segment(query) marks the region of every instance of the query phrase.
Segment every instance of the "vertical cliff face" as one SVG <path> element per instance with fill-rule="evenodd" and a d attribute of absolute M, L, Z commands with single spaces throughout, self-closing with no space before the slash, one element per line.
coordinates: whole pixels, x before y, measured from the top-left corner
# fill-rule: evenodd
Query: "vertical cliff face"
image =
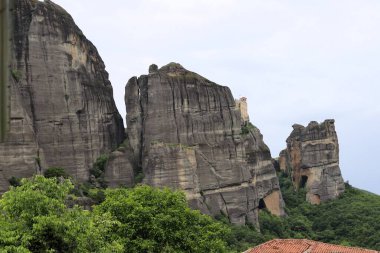
<path fill-rule="evenodd" d="M 98 156 L 117 147 L 124 140 L 124 129 L 122 119 L 118 112 L 113 99 L 112 89 L 104 64 L 95 47 L 82 33 L 68 13 L 57 5 L 49 1 L 42 2 L 31 0 L 16 0 L 14 11 L 14 26 L 11 70 L 12 74 L 11 87 L 11 131 L 7 142 L 0 145 L 0 192 L 7 188 L 7 180 L 12 176 L 23 177 L 39 172 L 51 166 L 58 166 L 63 167 L 72 175 L 80 180 L 87 180 L 89 173 L 89 169 Z"/>
<path fill-rule="evenodd" d="M 335 129 L 334 120 L 327 120 L 320 124 L 314 121 L 310 122 L 307 127 L 299 125 L 293 125 L 293 130 L 287 140 L 287 148 L 281 152 L 279 161 L 280 169 L 291 174 L 295 188 L 306 187 L 307 193 L 306 197 L 309 202 L 315 204 L 331 199 L 333 199 L 340 195 L 344 190 L 344 184 L 339 165 L 339 147 L 337 135 Z"/>
<path fill-rule="evenodd" d="M 149 75 L 131 78 L 126 86 L 127 132 L 133 153 L 136 166 L 141 168 L 145 176 L 143 182 L 157 187 L 166 186 L 184 190 L 192 206 L 207 214 L 216 215 L 224 214 L 234 223 L 239 224 L 250 223 L 256 224 L 259 206 L 265 204 L 274 214 L 283 215 L 283 204 L 278 181 L 272 164 L 269 150 L 263 141 L 259 130 L 251 125 L 244 126 L 246 131 L 242 131 L 242 121 L 240 112 L 235 106 L 235 102 L 228 87 L 218 85 L 196 74 L 185 69 L 179 64 L 171 63 L 159 69 L 154 64 L 149 68 Z"/>

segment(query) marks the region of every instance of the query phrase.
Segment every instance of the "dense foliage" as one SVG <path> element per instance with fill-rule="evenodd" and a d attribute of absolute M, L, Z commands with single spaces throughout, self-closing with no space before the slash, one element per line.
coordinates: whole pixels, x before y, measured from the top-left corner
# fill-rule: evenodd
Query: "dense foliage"
<path fill-rule="evenodd" d="M 210 217 L 188 208 L 185 196 L 182 192 L 174 192 L 168 189 L 158 190 L 148 186 L 139 186 L 131 190 L 126 189 L 106 190 L 106 200 L 94 209 L 95 214 L 109 213 L 119 224 L 113 231 L 113 233 L 123 239 L 123 245 L 131 252 L 224 252 L 226 247 L 225 243 L 223 239 L 228 231 L 227 227 L 220 223 L 216 222 Z"/>
<path fill-rule="evenodd" d="M 65 168 L 57 167 L 49 167 L 44 173 L 44 175 L 46 178 L 59 177 L 69 178 L 69 176 L 64 169 Z"/>
<path fill-rule="evenodd" d="M 224 238 L 229 231 L 227 226 L 188 208 L 184 194 L 166 189 L 161 190 L 146 186 L 138 186 L 133 189 L 110 189 L 106 190 L 104 201 L 99 205 L 94 207 L 94 211 L 87 211 L 77 206 L 69 208 L 67 204 L 69 199 L 73 200 L 74 196 L 70 195 L 74 187 L 70 180 L 61 178 L 46 178 L 39 175 L 31 179 L 22 179 L 20 187 L 13 187 L 3 195 L 0 201 L 0 252 L 226 252 L 226 244 Z"/>
<path fill-rule="evenodd" d="M 287 212 L 289 216 L 287 220 L 290 226 L 290 231 L 296 232 L 296 230 L 300 230 L 297 234 L 304 237 L 308 237 L 317 240 L 330 243 L 369 248 L 380 250 L 380 196 L 361 190 L 354 188 L 347 183 L 345 193 L 335 200 L 327 202 L 317 206 L 311 205 L 306 202 L 304 193 L 301 192 L 295 193 L 288 177 L 282 174 L 280 177 L 282 188 L 283 196 L 287 205 Z"/>
<path fill-rule="evenodd" d="M 320 205 L 312 205 L 305 201 L 305 188 L 295 191 L 292 185 L 290 178 L 285 174 L 280 174 L 279 177 L 284 200 L 286 204 L 286 209 L 287 217 L 281 218 L 271 215 L 265 210 L 261 210 L 259 215 L 261 235 L 254 228 L 246 226 L 233 228 L 229 243 L 238 252 L 268 240 L 275 238 L 305 238 L 334 244 L 338 244 L 348 246 L 354 246 L 380 250 L 380 196 L 354 188 L 347 184 L 345 193 L 335 200 L 329 201 Z"/>
<path fill-rule="evenodd" d="M 92 185 L 99 187 L 105 188 L 107 187 L 107 183 L 106 183 L 104 178 L 105 176 L 105 168 L 107 163 L 109 159 L 109 155 L 105 154 L 101 154 L 97 159 L 90 170 L 90 174 L 91 176 L 90 181 Z"/>
<path fill-rule="evenodd" d="M 108 252 L 108 248 L 115 252 L 121 252 L 122 246 L 117 241 L 106 237 L 109 233 L 110 228 L 114 226 L 115 222 L 106 213 L 95 217 L 89 212 L 78 207 L 68 208 L 65 203 L 70 192 L 73 188 L 72 184 L 68 179 L 46 178 L 41 176 L 37 176 L 29 180 L 23 179 L 20 187 L 13 187 L 3 195 L 0 201 L 0 252 Z"/>
<path fill-rule="evenodd" d="M 221 216 L 218 221 L 188 208 L 184 194 L 180 192 L 140 185 L 132 189 L 107 189 L 87 188 L 87 198 L 93 198 L 96 204 L 91 212 L 75 205 L 76 198 L 73 193 L 83 192 L 73 186 L 70 180 L 59 177 L 46 178 L 41 176 L 22 180 L 3 195 L 0 201 L 0 252 L 151 252 L 241 252 L 249 248 L 274 238 L 307 238 L 330 243 L 369 248 L 380 250 L 380 196 L 356 189 L 347 184 L 345 193 L 338 199 L 315 206 L 305 202 L 305 190 L 294 191 L 291 181 L 284 173 L 279 176 L 286 207 L 287 216 L 282 218 L 274 216 L 264 209 L 259 212 L 260 232 L 253 226 L 238 226 L 230 225 L 226 217 Z"/>

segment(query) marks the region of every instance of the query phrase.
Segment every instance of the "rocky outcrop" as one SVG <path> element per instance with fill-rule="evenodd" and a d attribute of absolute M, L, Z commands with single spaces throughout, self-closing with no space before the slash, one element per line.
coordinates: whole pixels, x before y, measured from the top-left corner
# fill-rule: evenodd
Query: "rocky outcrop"
<path fill-rule="evenodd" d="M 64 168 L 73 176 L 79 180 L 87 180 L 89 176 L 89 169 L 100 154 L 109 152 L 117 147 L 124 139 L 124 129 L 122 119 L 118 112 L 113 99 L 113 93 L 104 64 L 95 47 L 82 33 L 68 13 L 63 9 L 50 1 L 16 0 L 14 10 L 14 25 L 11 70 L 12 75 L 11 86 L 11 124 L 9 136 L 5 143 L 0 144 L 0 192 L 5 190 L 8 186 L 8 179 L 12 176 L 23 177 L 38 173 L 51 166 L 59 166 Z"/>
<path fill-rule="evenodd" d="M 247 98 L 245 97 L 240 97 L 242 98 L 238 99 L 235 100 L 236 106 L 237 109 L 240 110 L 241 120 L 244 122 L 249 122 L 249 116 L 248 111 Z"/>
<path fill-rule="evenodd" d="M 105 166 L 105 173 L 104 177 L 106 185 L 109 187 L 116 187 L 120 186 L 133 187 L 135 184 L 135 175 L 138 172 L 135 170 L 134 159 L 132 155 L 132 152 L 127 139 L 123 144 L 119 146 L 116 150 L 110 153 L 108 160 Z"/>
<path fill-rule="evenodd" d="M 268 207 L 274 214 L 283 215 L 283 203 L 276 174 L 271 161 L 270 151 L 264 143 L 259 130 L 249 123 L 244 122 L 228 87 L 218 85 L 197 74 L 184 69 L 180 64 L 172 63 L 159 69 L 155 64 L 149 68 L 149 74 L 131 78 L 126 86 L 125 98 L 127 113 L 127 133 L 136 165 L 145 175 L 143 182 L 156 187 L 166 186 L 184 190 L 192 207 L 214 216 L 222 214 L 226 215 L 232 223 L 239 224 L 250 223 L 257 224 L 257 215 L 259 208 Z"/>
<path fill-rule="evenodd" d="M 344 184 L 339 165 L 339 147 L 337 135 L 335 129 L 334 120 L 326 120 L 320 124 L 312 120 L 307 127 L 297 124 L 293 125 L 293 130 L 287 140 L 287 148 L 280 153 L 279 164 L 281 170 L 292 175 L 293 183 L 296 188 L 305 187 L 307 191 L 307 200 L 311 203 L 315 204 L 338 197 L 344 190 Z"/>

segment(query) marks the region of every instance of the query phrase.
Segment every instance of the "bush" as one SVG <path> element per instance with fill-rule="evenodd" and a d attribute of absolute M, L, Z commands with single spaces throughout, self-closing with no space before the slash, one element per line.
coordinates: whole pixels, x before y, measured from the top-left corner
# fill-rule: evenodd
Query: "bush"
<path fill-rule="evenodd" d="M 21 179 L 13 176 L 8 180 L 11 186 L 17 187 L 21 185 Z"/>
<path fill-rule="evenodd" d="M 241 133 L 239 134 L 244 135 L 246 135 L 250 133 L 252 131 L 258 128 L 255 127 L 257 126 L 255 126 L 250 122 L 245 122 L 247 123 L 243 123 L 245 124 L 241 126 Z"/>
<path fill-rule="evenodd" d="M 228 235 L 226 240 L 229 246 L 231 252 L 242 252 L 256 245 L 258 245 L 265 242 L 266 241 L 272 239 L 265 236 L 258 231 L 253 227 L 249 225 L 242 226 L 234 225 L 229 224 L 231 231 Z"/>
<path fill-rule="evenodd" d="M 100 156 L 99 156 L 95 162 L 92 169 L 91 168 L 90 172 L 95 178 L 100 178 L 104 176 L 105 167 L 108 161 L 109 157 L 109 156 L 104 154 Z"/>
<path fill-rule="evenodd" d="M 105 196 L 104 189 L 92 188 L 94 189 L 89 189 L 88 193 L 88 197 L 95 201 L 96 204 L 102 203 L 105 199 Z"/>
<path fill-rule="evenodd" d="M 22 76 L 22 72 L 16 69 L 13 69 L 11 72 L 12 76 L 17 82 L 21 80 Z"/>
<path fill-rule="evenodd" d="M 61 177 L 65 178 L 69 178 L 69 176 L 65 171 L 63 168 L 59 167 L 50 167 L 44 172 L 44 176 L 47 178 L 52 178 L 56 177 L 57 178 Z"/>
<path fill-rule="evenodd" d="M 144 178 L 144 173 L 142 172 L 140 172 L 136 175 L 135 176 L 134 180 L 136 184 L 141 183 L 142 183 L 142 182 Z"/>

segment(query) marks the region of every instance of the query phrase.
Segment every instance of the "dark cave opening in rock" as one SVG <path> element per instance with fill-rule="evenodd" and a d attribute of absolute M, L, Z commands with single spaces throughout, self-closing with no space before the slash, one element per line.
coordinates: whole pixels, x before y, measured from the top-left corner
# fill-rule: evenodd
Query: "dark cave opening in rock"
<path fill-rule="evenodd" d="M 258 208 L 261 210 L 266 208 L 266 205 L 263 199 L 261 199 L 259 200 L 259 204 Z"/>
<path fill-rule="evenodd" d="M 307 183 L 308 177 L 307 176 L 303 176 L 301 177 L 300 188 L 305 188 L 305 187 Z"/>

